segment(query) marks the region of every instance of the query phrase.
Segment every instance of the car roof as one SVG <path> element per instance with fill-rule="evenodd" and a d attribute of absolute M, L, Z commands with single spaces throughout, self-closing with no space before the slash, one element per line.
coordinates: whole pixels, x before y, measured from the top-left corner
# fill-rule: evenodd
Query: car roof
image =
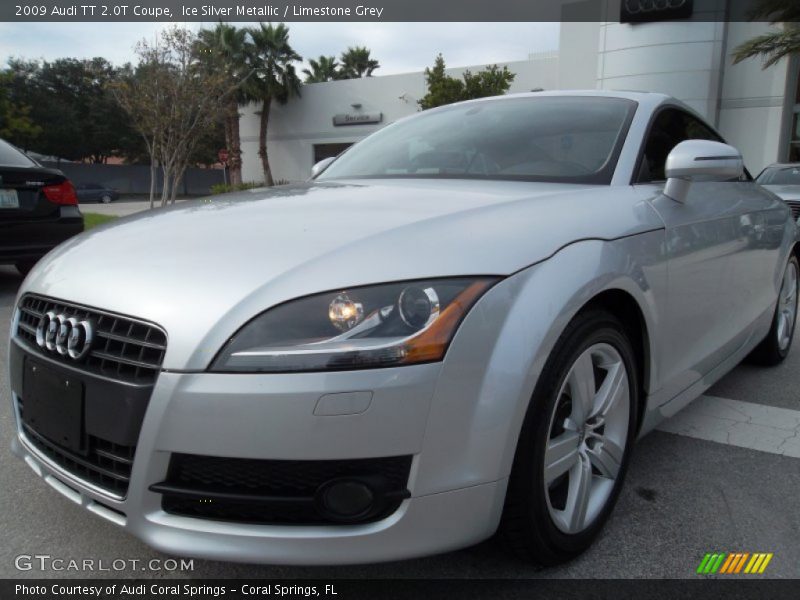
<path fill-rule="evenodd" d="M 464 103 L 477 103 L 482 101 L 512 99 L 523 97 L 596 97 L 618 98 L 632 100 L 645 105 L 656 106 L 666 102 L 682 103 L 674 97 L 662 93 L 620 90 L 545 90 L 541 91 L 509 93 L 499 96 L 494 96 L 467 101 Z"/>

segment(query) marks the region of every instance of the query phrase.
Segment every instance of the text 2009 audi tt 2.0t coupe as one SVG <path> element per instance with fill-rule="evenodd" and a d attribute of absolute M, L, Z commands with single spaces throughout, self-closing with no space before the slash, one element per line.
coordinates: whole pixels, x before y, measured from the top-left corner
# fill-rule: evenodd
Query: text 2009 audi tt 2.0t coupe
<path fill-rule="evenodd" d="M 13 451 L 59 492 L 163 551 L 200 557 L 271 563 L 357 563 L 423 555 L 473 544 L 500 530 L 516 550 L 545 564 L 566 560 L 588 547 L 615 506 L 635 439 L 687 404 L 748 354 L 767 365 L 781 361 L 790 349 L 799 295 L 796 226 L 785 203 L 750 180 L 739 153 L 688 108 L 667 96 L 643 93 L 547 92 L 478 100 L 430 110 L 388 126 L 322 166 L 307 184 L 244 192 L 123 220 L 75 237 L 36 266 L 20 289 L 11 330 L 10 379 L 18 432 Z M 143 243 L 152 259 L 140 260 Z"/>

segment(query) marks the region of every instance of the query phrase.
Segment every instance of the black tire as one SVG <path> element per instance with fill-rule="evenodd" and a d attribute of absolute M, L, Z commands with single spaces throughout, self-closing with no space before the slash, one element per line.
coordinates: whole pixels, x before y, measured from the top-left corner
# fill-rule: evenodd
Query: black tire
<path fill-rule="evenodd" d="M 108 204 L 112 202 L 112 198 L 109 194 L 105 194 L 100 197 L 100 202 L 104 204 Z"/>
<path fill-rule="evenodd" d="M 26 276 L 32 269 L 38 261 L 34 260 L 27 260 L 25 261 L 20 261 L 15 264 L 16 268 L 21 275 Z"/>
<path fill-rule="evenodd" d="M 499 539 L 522 558 L 546 565 L 556 565 L 572 559 L 586 550 L 600 532 L 614 506 L 623 482 L 636 433 L 639 387 L 635 358 L 631 343 L 622 324 L 610 313 L 600 310 L 589 310 L 580 314 L 570 323 L 557 342 L 541 374 L 525 417 L 513 464 L 499 531 Z M 572 365 L 585 350 L 598 343 L 608 343 L 619 353 L 627 371 L 629 386 L 629 414 L 626 444 L 616 480 L 604 507 L 584 530 L 575 534 L 566 533 L 559 529 L 549 512 L 544 483 L 544 453 L 550 434 L 551 420 L 562 385 Z"/>
<path fill-rule="evenodd" d="M 770 330 L 766 337 L 751 353 L 747 358 L 748 362 L 764 366 L 774 366 L 782 363 L 789 353 L 796 328 L 797 314 L 797 304 L 795 304 L 794 313 L 788 344 L 782 346 L 779 340 L 780 308 L 780 296 L 784 293 L 783 286 L 779 293 L 779 302 L 777 303 Z M 791 256 L 784 271 L 784 276 L 791 264 L 795 267 L 795 273 L 800 273 L 800 265 L 796 256 Z M 800 280 L 795 279 L 795 298 L 800 292 Z"/>

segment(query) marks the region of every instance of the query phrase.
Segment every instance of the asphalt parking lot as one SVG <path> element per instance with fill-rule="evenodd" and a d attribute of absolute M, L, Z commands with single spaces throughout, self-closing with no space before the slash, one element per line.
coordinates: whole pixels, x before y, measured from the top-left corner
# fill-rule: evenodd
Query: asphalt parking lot
<path fill-rule="evenodd" d="M 14 297 L 22 279 L 13 268 L 0 266 L 0 527 L 3 542 L 0 552 L 0 577 L 178 577 L 325 578 L 529 578 L 697 578 L 695 571 L 707 552 L 766 552 L 775 554 L 763 575 L 750 577 L 800 578 L 800 505 L 797 501 L 800 473 L 800 347 L 781 366 L 766 370 L 742 364 L 688 408 L 637 444 L 624 490 L 612 518 L 597 542 L 585 555 L 563 567 L 547 569 L 531 566 L 505 554 L 493 540 L 465 550 L 427 558 L 385 564 L 343 567 L 303 568 L 244 565 L 195 560 L 193 571 L 145 572 L 131 568 L 121 572 L 93 572 L 38 570 L 20 571 L 15 568 L 16 556 L 43 554 L 65 559 L 96 560 L 134 559 L 144 564 L 152 558 L 166 558 L 111 524 L 75 506 L 47 486 L 30 468 L 11 454 L 8 443 L 14 433 L 7 372 L 7 340 Z"/>

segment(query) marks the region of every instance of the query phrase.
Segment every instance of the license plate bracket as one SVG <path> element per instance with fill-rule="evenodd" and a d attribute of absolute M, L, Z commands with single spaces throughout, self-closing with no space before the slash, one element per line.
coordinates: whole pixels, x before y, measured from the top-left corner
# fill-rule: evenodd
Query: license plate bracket
<path fill-rule="evenodd" d="M 86 446 L 84 422 L 84 400 L 83 383 L 77 379 L 33 360 L 25 360 L 23 386 L 23 421 L 39 434 L 47 438 L 52 442 L 74 452 L 83 453 Z"/>

